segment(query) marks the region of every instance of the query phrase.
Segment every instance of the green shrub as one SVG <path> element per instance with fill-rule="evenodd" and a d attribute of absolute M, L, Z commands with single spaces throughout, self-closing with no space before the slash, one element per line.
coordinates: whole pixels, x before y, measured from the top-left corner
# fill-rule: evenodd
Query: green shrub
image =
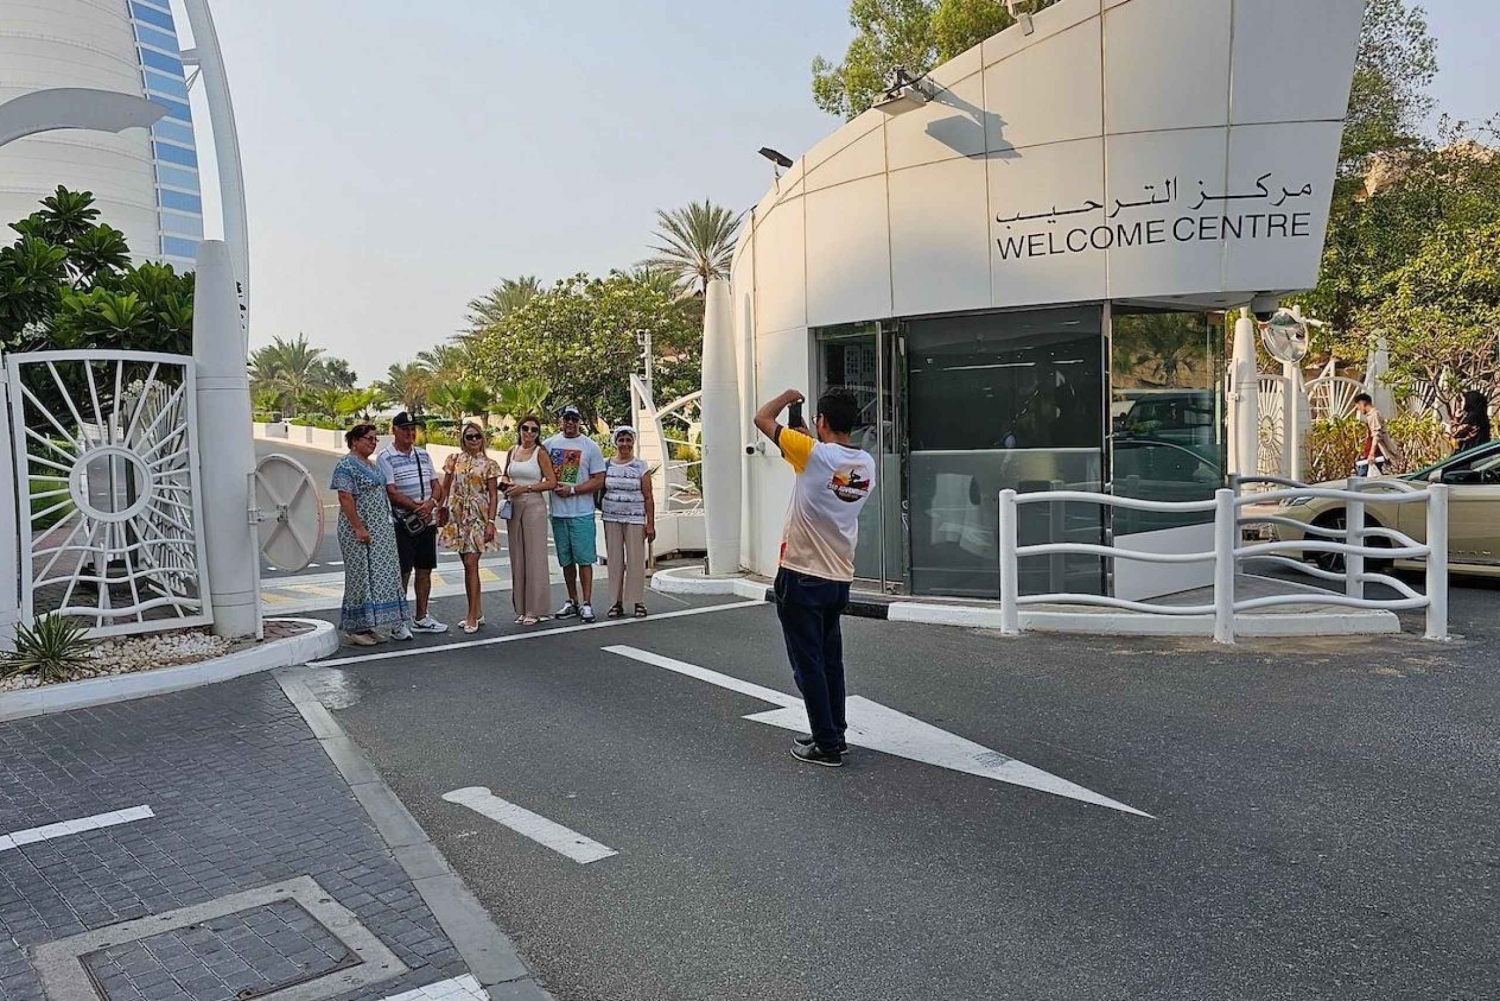
<path fill-rule="evenodd" d="M 0 655 L 0 672 L 7 676 L 35 674 L 42 684 L 70 680 L 75 672 L 89 665 L 85 653 L 91 644 L 87 639 L 87 628 L 75 620 L 59 615 L 50 615 L 35 619 L 31 627 L 17 624 L 13 650 Z"/>
<path fill-rule="evenodd" d="M 1310 428 L 1307 439 L 1309 482 L 1320 482 L 1345 478 L 1352 474 L 1367 442 L 1367 427 L 1358 415 L 1316 421 Z M 1430 414 L 1418 415 L 1402 413 L 1387 420 L 1387 428 L 1403 455 L 1403 461 L 1387 468 L 1387 473 L 1402 474 L 1424 468 L 1449 454 L 1453 446 L 1437 419 Z"/>

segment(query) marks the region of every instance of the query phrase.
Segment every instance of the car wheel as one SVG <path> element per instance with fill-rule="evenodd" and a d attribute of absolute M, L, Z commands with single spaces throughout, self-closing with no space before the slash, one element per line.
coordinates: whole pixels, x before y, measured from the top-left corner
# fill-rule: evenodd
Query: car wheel
<path fill-rule="evenodd" d="M 1312 553 L 1312 562 L 1320 569 L 1334 573 L 1343 573 L 1345 569 L 1345 557 L 1341 553 L 1321 551 Z M 1320 516 L 1312 523 L 1315 527 L 1333 530 L 1344 530 L 1347 525 L 1346 509 L 1336 509 Z M 1365 561 L 1366 572 L 1387 573 L 1394 567 L 1394 561 L 1367 557 Z M 1393 545 L 1391 539 L 1381 536 L 1367 537 L 1366 545 L 1376 548 L 1389 548 Z M 1384 527 L 1372 516 L 1366 513 L 1365 528 L 1377 528 Z M 1325 538 L 1321 536 L 1309 536 L 1313 538 Z"/>

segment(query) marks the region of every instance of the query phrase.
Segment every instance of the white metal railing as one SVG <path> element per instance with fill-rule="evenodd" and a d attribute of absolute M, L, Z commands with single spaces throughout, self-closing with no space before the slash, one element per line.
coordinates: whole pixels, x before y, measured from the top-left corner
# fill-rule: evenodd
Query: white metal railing
<path fill-rule="evenodd" d="M 1023 494 L 1007 489 L 999 494 L 999 547 L 1002 633 L 1019 633 L 1021 607 L 1039 605 L 1076 605 L 1111 608 L 1150 616 L 1212 616 L 1214 639 L 1221 643 L 1234 643 L 1237 614 L 1273 607 L 1318 605 L 1389 611 L 1426 610 L 1426 639 L 1447 639 L 1448 487 L 1437 483 L 1422 489 L 1400 480 L 1351 480 L 1347 489 L 1311 487 L 1272 477 L 1247 478 L 1283 486 L 1279 489 L 1246 497 L 1228 488 L 1217 490 L 1213 500 L 1186 502 L 1151 501 L 1082 491 L 1057 490 Z M 1141 511 L 1186 514 L 1214 513 L 1212 551 L 1188 553 L 1154 553 L 1095 544 L 1057 542 L 1018 546 L 1019 505 L 1069 502 Z M 1213 570 L 1212 603 L 1193 605 L 1166 605 L 1102 595 L 1075 593 L 1020 595 L 1018 561 L 1027 556 L 1076 554 L 1162 565 L 1212 563 Z M 1236 599 L 1235 584 L 1239 564 L 1246 560 L 1260 560 L 1345 585 L 1344 594 L 1320 590 Z M 1326 498 L 1345 502 L 1345 529 L 1315 526 L 1278 515 L 1240 515 L 1246 506 L 1275 504 L 1300 498 Z M 1418 542 L 1396 529 L 1365 525 L 1365 506 L 1374 490 L 1383 491 L 1382 504 L 1426 504 L 1426 542 Z M 1421 594 L 1393 575 L 1366 572 L 1365 559 L 1426 559 L 1426 592 Z M 1295 528 L 1305 535 L 1301 540 L 1245 543 L 1242 528 L 1259 522 Z M 1337 553 L 1346 561 L 1343 572 L 1311 566 L 1282 554 Z M 1366 598 L 1365 584 L 1382 584 L 1400 595 L 1393 599 Z M 1384 539 L 1388 546 L 1366 544 L 1371 537 Z"/>

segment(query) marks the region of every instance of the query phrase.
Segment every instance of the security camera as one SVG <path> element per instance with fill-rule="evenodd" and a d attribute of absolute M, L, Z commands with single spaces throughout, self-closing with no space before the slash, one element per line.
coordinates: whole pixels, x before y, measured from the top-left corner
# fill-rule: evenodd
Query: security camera
<path fill-rule="evenodd" d="M 746 455 L 764 454 L 765 450 L 765 446 L 763 442 L 752 442 L 744 446 L 744 450 Z"/>
<path fill-rule="evenodd" d="M 1261 323 L 1268 323 L 1275 314 L 1279 307 L 1279 298 L 1272 295 L 1258 295 L 1252 299 L 1250 309 L 1256 320 Z"/>

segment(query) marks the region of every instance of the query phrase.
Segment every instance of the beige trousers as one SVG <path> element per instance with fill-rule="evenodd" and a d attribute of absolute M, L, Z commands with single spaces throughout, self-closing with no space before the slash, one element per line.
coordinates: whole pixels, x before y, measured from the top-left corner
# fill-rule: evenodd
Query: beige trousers
<path fill-rule="evenodd" d="M 550 614 L 550 581 L 548 555 L 548 510 L 545 498 L 539 493 L 520 494 L 512 500 L 512 517 L 507 523 L 507 538 L 512 577 L 513 605 L 517 616 L 541 617 Z"/>
<path fill-rule="evenodd" d="M 624 604 L 628 613 L 634 605 L 643 601 L 646 554 L 645 526 L 605 520 L 604 527 L 610 591 L 610 604 Z"/>

